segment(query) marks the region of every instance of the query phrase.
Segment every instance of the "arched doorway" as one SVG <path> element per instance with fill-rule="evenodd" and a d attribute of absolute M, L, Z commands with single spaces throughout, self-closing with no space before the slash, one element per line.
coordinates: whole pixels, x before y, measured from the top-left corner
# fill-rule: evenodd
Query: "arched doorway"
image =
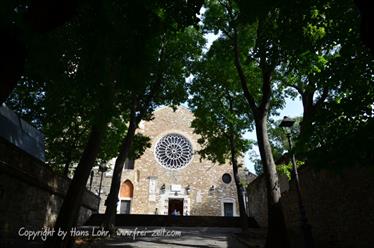
<path fill-rule="evenodd" d="M 133 197 L 133 190 L 134 188 L 132 182 L 129 180 L 125 180 L 121 185 L 121 186 L 119 194 L 119 207 L 118 209 L 120 214 L 130 214 L 131 210 L 131 201 Z"/>

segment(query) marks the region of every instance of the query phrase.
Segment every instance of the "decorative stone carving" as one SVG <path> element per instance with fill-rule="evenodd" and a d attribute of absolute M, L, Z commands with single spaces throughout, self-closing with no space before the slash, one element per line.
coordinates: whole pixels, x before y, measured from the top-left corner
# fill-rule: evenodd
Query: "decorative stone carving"
<path fill-rule="evenodd" d="M 160 139 L 157 144 L 155 150 L 155 155 L 157 160 L 159 164 L 168 169 L 175 170 L 180 169 L 188 165 L 192 158 L 193 153 L 191 144 L 189 140 L 183 136 L 179 134 L 168 134 Z"/>

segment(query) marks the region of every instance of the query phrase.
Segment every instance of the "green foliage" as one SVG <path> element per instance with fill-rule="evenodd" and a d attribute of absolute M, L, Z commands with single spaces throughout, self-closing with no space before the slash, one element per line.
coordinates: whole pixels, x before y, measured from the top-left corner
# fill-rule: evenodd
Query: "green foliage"
<path fill-rule="evenodd" d="M 283 156 L 289 152 L 289 145 L 287 136 L 287 132 L 291 134 L 291 141 L 294 146 L 299 135 L 300 129 L 300 122 L 302 121 L 302 117 L 297 117 L 292 119 L 296 121 L 291 128 L 291 130 L 280 127 L 279 126 L 282 120 L 281 119 L 277 120 L 270 120 L 268 127 L 268 133 L 269 139 L 272 149 L 273 156 L 276 163 L 280 161 L 286 157 Z M 251 151 L 251 160 L 254 165 L 255 171 L 257 175 L 263 174 L 263 166 L 259 157 L 254 151 Z M 277 171 L 286 173 L 286 169 L 292 167 L 285 167 L 281 164 L 277 164 Z M 301 161 L 297 161 L 297 163 L 301 163 Z"/>
<path fill-rule="evenodd" d="M 44 102 L 45 96 L 43 89 L 45 88 L 45 84 L 35 81 L 26 79 L 19 83 L 17 87 L 13 92 L 6 103 L 8 107 L 14 110 L 18 110 L 21 117 L 27 121 L 31 124 L 36 128 L 40 130 L 42 129 L 44 118 L 45 120 L 45 114 L 43 110 L 44 106 Z"/>
<path fill-rule="evenodd" d="M 51 163 L 60 165 L 77 162 L 92 124 L 103 118 L 110 121 L 99 160 L 106 160 L 113 155 L 126 131 L 130 101 L 133 97 L 137 97 L 146 114 L 143 119 L 149 119 L 154 108 L 164 104 L 174 106 L 186 100 L 188 86 L 194 98 L 189 104 L 202 121 L 194 124 L 203 130 L 203 123 L 216 128 L 206 131 L 206 136 L 199 142 L 206 145 L 209 139 L 212 145 L 205 154 L 213 154 L 215 149 L 222 155 L 226 149 L 221 138 L 232 127 L 236 137 L 240 137 L 243 123 L 251 130 L 251 124 L 248 120 L 241 123 L 249 112 L 242 98 L 238 84 L 238 78 L 233 58 L 232 42 L 236 31 L 241 61 L 250 92 L 258 104 L 262 96 L 262 71 L 264 64 L 273 71 L 271 113 L 283 106 L 285 96 L 296 97 L 300 95 L 306 108 L 302 127 L 309 126 L 298 142 L 298 152 L 310 158 L 315 158 L 316 151 L 328 148 L 329 153 L 341 158 L 343 164 L 354 164 L 353 159 L 343 159 L 347 157 L 370 158 L 371 136 L 366 137 L 364 131 L 370 133 L 373 120 L 373 58 L 361 43 L 359 28 L 359 14 L 352 0 L 306 1 L 247 1 L 243 0 L 231 1 L 210 0 L 205 2 L 206 11 L 203 15 L 200 27 L 204 33 L 212 32 L 220 35 L 203 57 L 202 52 L 204 41 L 202 34 L 197 28 L 197 16 L 203 1 L 145 1 L 125 1 L 83 2 L 79 3 L 72 17 L 50 32 L 44 33 L 33 32 L 23 19 L 28 1 L 15 2 L 7 1 L 1 3 L 1 22 L 16 27 L 23 34 L 22 39 L 27 50 L 27 57 L 24 74 L 7 104 L 27 120 L 46 134 L 47 157 Z M 284 152 L 284 138 L 277 128 L 268 128 L 275 159 Z M 147 98 L 156 80 L 163 80 L 158 92 L 148 104 Z M 228 98 L 233 98 L 235 114 L 225 110 L 228 105 Z M 184 83 L 190 72 L 196 76 L 191 85 Z M 224 161 L 223 155 L 216 160 Z"/>
<path fill-rule="evenodd" d="M 190 97 L 189 104 L 195 116 L 192 125 L 194 132 L 202 136 L 197 142 L 203 147 L 199 152 L 202 158 L 206 158 L 212 161 L 222 164 L 231 159 L 230 137 L 234 137 L 235 147 L 237 152 L 236 156 L 240 156 L 249 149 L 251 142 L 242 138 L 245 131 L 252 129 L 252 118 L 246 109 L 246 103 L 237 82 L 238 78 L 229 55 L 226 49 L 227 41 L 223 39 L 219 39 L 214 43 L 209 51 L 197 62 L 193 65 L 192 72 L 194 76 L 190 85 L 189 90 Z"/>
<path fill-rule="evenodd" d="M 183 30 L 166 33 L 159 48 L 160 56 L 155 59 L 153 68 L 151 68 L 152 80 L 156 80 L 161 79 L 162 83 L 156 98 L 154 100 L 155 106 L 166 105 L 170 105 L 174 106 L 186 101 L 188 96 L 187 93 L 188 89 L 187 88 L 186 79 L 190 74 L 191 68 L 193 64 L 201 55 L 201 51 L 205 41 L 201 33 L 193 27 L 188 27 Z"/>
<path fill-rule="evenodd" d="M 236 84 L 240 85 L 237 69 L 235 65 L 235 59 L 233 47 L 234 39 L 239 49 L 239 58 L 242 63 L 242 67 L 243 73 L 248 83 L 247 86 L 255 102 L 259 105 L 263 95 L 262 89 L 263 79 L 263 72 L 268 70 L 272 71 L 272 94 L 270 98 L 270 112 L 275 113 L 276 109 L 284 106 L 284 94 L 280 84 L 278 71 L 274 69 L 281 60 L 281 52 L 278 44 L 282 30 L 276 23 L 278 13 L 274 12 L 271 18 L 267 18 L 260 22 L 243 22 L 240 18 L 241 13 L 236 2 L 211 0 L 206 2 L 205 6 L 207 9 L 204 14 L 203 23 L 203 31 L 210 32 L 220 33 L 219 39 L 213 43 L 208 53 L 212 51 L 217 60 L 222 61 L 226 64 L 221 66 L 217 63 L 217 68 L 223 68 L 223 66 L 230 68 L 222 72 L 218 69 L 216 73 L 230 73 Z M 242 111 L 251 111 L 247 106 L 247 110 Z M 230 67 L 226 65 L 231 63 Z"/>
<path fill-rule="evenodd" d="M 240 21 L 243 22 L 248 23 L 252 23 L 256 21 L 258 19 L 264 18 L 268 13 L 276 8 L 276 7 L 287 4 L 287 1 L 283 0 L 253 0 L 249 1 L 245 0 L 236 0 L 235 2 L 237 3 L 240 10 L 241 10 L 240 15 Z"/>
<path fill-rule="evenodd" d="M 281 164 L 277 165 L 276 169 L 278 174 L 282 174 L 287 176 L 288 180 L 291 180 L 291 175 L 293 168 L 293 166 L 291 162 L 287 164 Z M 297 159 L 296 164 L 296 168 L 300 168 L 304 163 L 303 161 L 298 161 Z"/>
<path fill-rule="evenodd" d="M 295 63 L 293 73 L 300 78 L 298 86 L 299 90 L 314 95 L 313 102 L 312 117 L 310 126 L 300 138 L 298 148 L 301 153 L 317 166 L 337 168 L 347 166 L 371 164 L 372 158 L 370 129 L 373 121 L 373 98 L 374 60 L 367 48 L 362 45 L 360 34 L 358 13 L 352 1 L 320 1 L 309 3 L 313 11 L 308 20 L 308 24 L 318 27 L 324 27 L 323 35 L 316 33 L 309 43 L 313 45 L 298 48 L 306 50 L 302 55 L 307 55 L 301 64 Z M 344 13 L 344 18 L 338 13 Z"/>
<path fill-rule="evenodd" d="M 66 97 L 60 96 L 59 88 L 55 88 L 53 83 L 41 85 L 34 82 L 25 81 L 20 83 L 16 88 L 7 102 L 7 105 L 14 110 L 24 119 L 42 131 L 45 135 L 46 159 L 49 165 L 57 171 L 62 172 L 64 167 L 78 163 L 86 142 L 91 125 L 88 109 L 82 104 L 77 106 L 73 99 L 74 95 L 70 94 Z M 110 121 L 108 130 L 105 135 L 102 147 L 98 157 L 98 161 L 107 161 L 116 155 L 118 147 L 122 137 L 126 131 L 126 119 L 116 116 Z M 29 90 L 34 84 L 36 84 L 35 90 Z"/>
<path fill-rule="evenodd" d="M 279 160 L 286 151 L 289 151 L 289 145 L 287 135 L 287 133 L 290 133 L 291 137 L 291 141 L 294 145 L 296 140 L 296 139 L 299 135 L 300 131 L 300 122 L 302 121 L 302 117 L 297 117 L 292 119 L 295 121 L 295 122 L 291 129 L 279 127 L 280 123 L 281 123 L 282 119 L 281 119 L 274 121 L 270 121 L 270 125 L 268 126 L 268 130 L 269 138 L 272 148 L 275 161 Z"/>
<path fill-rule="evenodd" d="M 278 13 L 278 27 L 281 31 L 279 47 L 282 50 L 278 78 L 281 83 L 279 89 L 292 97 L 299 95 L 302 99 L 304 108 L 304 117 L 301 123 L 302 134 L 297 143 L 298 155 L 307 158 L 317 165 L 322 166 L 334 165 L 338 167 L 362 164 L 372 164 L 372 141 L 370 129 L 373 121 L 373 58 L 366 47 L 362 45 L 360 34 L 359 13 L 353 1 L 346 0 L 342 1 L 331 0 L 327 1 L 273 1 L 270 5 L 262 1 L 245 1 L 237 0 L 240 11 L 240 21 L 244 23 L 254 23 L 270 13 Z M 273 143 L 273 147 L 277 150 L 277 145 Z"/>
<path fill-rule="evenodd" d="M 334 69 L 330 75 L 331 79 L 340 83 L 333 90 L 331 96 L 321 109 L 316 114 L 312 129 L 302 138 L 301 142 L 308 142 L 313 149 L 304 150 L 306 156 L 310 157 L 314 165 L 336 168 L 345 166 L 368 165 L 372 164 L 373 158 L 373 153 L 371 148 L 373 139 L 372 131 L 374 120 L 373 102 L 374 96 L 373 72 L 374 64 L 374 60 L 366 50 L 352 44 L 351 50 L 346 47 L 342 47 L 341 56 L 335 60 L 332 69 Z"/>
<path fill-rule="evenodd" d="M 136 133 L 134 137 L 134 141 L 130 151 L 129 154 L 129 159 L 135 160 L 141 157 L 141 156 L 144 152 L 146 149 L 151 147 L 150 138 L 140 133 Z"/>
<path fill-rule="evenodd" d="M 28 58 L 24 75 L 9 101 L 8 105 L 46 134 L 47 159 L 51 165 L 58 168 L 78 162 L 87 140 L 88 133 L 94 123 L 102 119 L 109 119 L 104 139 L 98 159 L 98 164 L 117 156 L 119 145 L 126 133 L 131 99 L 135 97 L 139 99 L 138 107 L 143 119 L 151 118 L 150 113 L 158 106 L 164 104 L 175 105 L 187 99 L 185 81 L 190 63 L 199 55 L 204 41 L 200 33 L 188 26 L 197 24 L 197 14 L 202 4 L 199 0 L 167 2 L 162 1 L 110 2 L 78 3 L 74 16 L 61 26 L 50 32 L 41 34 L 27 31 Z M 137 158 L 148 145 L 148 138 L 137 135 L 135 139 L 135 146 L 130 156 Z M 151 92 L 158 80 L 162 82 L 155 95 Z M 21 21 L 15 24 L 27 29 Z"/>

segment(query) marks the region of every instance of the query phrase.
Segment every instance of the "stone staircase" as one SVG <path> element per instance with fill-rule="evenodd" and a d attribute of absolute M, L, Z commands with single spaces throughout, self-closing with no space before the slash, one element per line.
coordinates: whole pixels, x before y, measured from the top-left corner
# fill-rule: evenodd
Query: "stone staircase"
<path fill-rule="evenodd" d="M 116 214 L 116 226 L 160 226 L 199 227 L 203 226 L 208 227 L 235 227 L 240 228 L 240 218 L 238 217 L 207 216 L 182 216 L 160 215 L 129 214 Z M 94 214 L 86 221 L 85 225 L 90 226 L 100 226 L 104 218 L 104 214 Z M 257 222 L 252 217 L 248 218 L 248 223 L 250 228 L 254 228 L 258 227 Z"/>

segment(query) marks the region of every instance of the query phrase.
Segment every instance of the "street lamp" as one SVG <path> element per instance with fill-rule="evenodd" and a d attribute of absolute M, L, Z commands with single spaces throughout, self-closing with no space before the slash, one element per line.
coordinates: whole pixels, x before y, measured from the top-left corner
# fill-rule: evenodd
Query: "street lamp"
<path fill-rule="evenodd" d="M 100 197 L 102 184 L 104 171 L 105 173 L 108 169 L 108 167 L 104 164 L 100 164 L 99 167 L 99 169 L 98 169 L 101 173 L 100 183 L 99 186 L 98 195 L 99 199 L 98 204 L 98 211 L 100 208 L 101 199 Z"/>
<path fill-rule="evenodd" d="M 290 118 L 286 116 L 285 115 L 279 126 L 280 127 L 289 129 L 289 131 L 286 131 L 289 147 L 289 154 L 291 154 L 291 160 L 293 169 L 293 173 L 295 181 L 295 183 L 298 199 L 298 203 L 300 212 L 300 216 L 304 237 L 305 247 L 308 248 L 314 248 L 314 241 L 312 235 L 311 228 L 309 224 L 307 219 L 303 201 L 302 198 L 298 173 L 296 165 L 295 156 L 293 151 L 292 150 L 291 133 L 291 129 L 295 121 Z"/>
<path fill-rule="evenodd" d="M 108 167 L 104 164 L 100 164 L 99 166 L 99 170 L 101 173 L 101 177 L 100 181 L 99 188 L 98 196 L 100 197 L 102 184 L 103 178 L 103 173 L 107 171 L 108 169 Z"/>
<path fill-rule="evenodd" d="M 187 195 L 191 194 L 190 193 L 190 185 L 187 185 L 187 187 L 185 189 Z"/>

